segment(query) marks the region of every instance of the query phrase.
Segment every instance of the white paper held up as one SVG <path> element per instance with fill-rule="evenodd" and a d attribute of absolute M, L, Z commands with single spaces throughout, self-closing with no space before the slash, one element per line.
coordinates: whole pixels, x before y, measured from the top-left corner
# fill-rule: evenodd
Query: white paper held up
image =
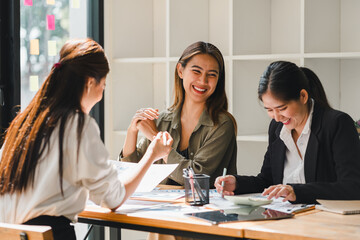
<path fill-rule="evenodd" d="M 149 192 L 153 190 L 157 185 L 171 173 L 173 172 L 178 165 L 179 164 L 152 164 L 150 168 L 148 170 L 137 188 L 135 192 Z M 137 165 L 137 163 L 126 162 L 116 161 L 112 161 L 118 172 L 120 179 L 125 179 L 130 175 L 131 175 Z"/>

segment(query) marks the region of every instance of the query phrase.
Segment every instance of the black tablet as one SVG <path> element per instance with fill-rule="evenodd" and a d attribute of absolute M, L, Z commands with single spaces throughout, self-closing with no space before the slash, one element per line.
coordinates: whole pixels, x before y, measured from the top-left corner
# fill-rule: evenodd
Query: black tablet
<path fill-rule="evenodd" d="M 222 210 L 211 211 L 205 212 L 189 213 L 184 215 L 195 217 L 211 222 L 212 224 L 216 224 L 225 222 L 240 221 L 250 221 L 267 220 L 278 219 L 289 218 L 293 217 L 294 214 L 281 212 L 276 210 L 267 209 L 262 207 L 241 207 L 241 208 Z"/>

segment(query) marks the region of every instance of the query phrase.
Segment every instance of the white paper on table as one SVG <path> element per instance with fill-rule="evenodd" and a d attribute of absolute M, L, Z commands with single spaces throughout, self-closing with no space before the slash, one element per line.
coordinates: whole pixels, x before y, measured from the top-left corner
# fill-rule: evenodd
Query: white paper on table
<path fill-rule="evenodd" d="M 142 210 L 143 211 L 147 211 L 153 209 L 166 207 L 164 206 L 169 205 L 169 203 L 165 203 L 149 201 L 145 201 L 128 199 L 118 208 L 117 208 L 115 212 L 118 213 L 123 214 L 127 214 L 135 212 Z"/>
<path fill-rule="evenodd" d="M 304 210 L 314 206 L 314 204 L 293 204 L 288 201 L 283 202 L 284 197 L 280 197 L 277 199 L 273 198 L 273 199 L 272 203 L 265 205 L 259 206 L 261 207 L 279 211 L 282 212 L 289 213 L 293 213 L 298 212 L 302 210 Z M 239 205 L 234 203 L 220 196 L 212 199 L 210 199 L 210 204 L 207 206 L 214 208 L 222 209 L 225 210 L 230 209 L 243 208 L 243 207 L 247 208 L 249 206 L 243 205 Z M 250 195 L 248 194 L 244 194 L 245 196 Z M 257 196 L 257 193 L 252 195 Z"/>
<path fill-rule="evenodd" d="M 139 192 L 135 193 L 130 197 L 133 199 L 142 200 L 163 201 L 174 201 L 180 198 L 185 197 L 185 190 L 183 189 L 155 189 L 150 192 Z M 220 197 L 221 197 L 219 193 L 217 193 L 216 189 L 211 189 L 209 190 L 209 194 L 210 202 L 211 202 L 213 198 Z"/>
<path fill-rule="evenodd" d="M 149 192 L 153 190 L 157 185 L 171 173 L 173 172 L 178 165 L 179 164 L 152 164 L 148 170 L 137 188 L 135 192 Z M 116 161 L 112 161 L 118 172 L 119 176 L 121 179 L 125 179 L 132 174 L 137 165 L 137 163 L 126 162 Z"/>
<path fill-rule="evenodd" d="M 211 199 L 210 197 L 210 202 L 207 206 L 210 208 L 217 209 L 227 210 L 225 209 L 235 209 L 243 207 L 247 207 L 243 205 L 238 205 L 224 198 L 219 194 L 218 193 L 216 197 L 215 194 Z"/>
<path fill-rule="evenodd" d="M 131 198 L 141 200 L 141 199 L 144 200 L 163 201 L 174 201 L 180 198 L 184 197 L 184 195 L 185 191 L 180 189 L 178 190 L 154 190 L 150 192 L 140 192 L 134 193 L 131 197 Z"/>
<path fill-rule="evenodd" d="M 175 204 L 167 203 L 169 204 L 159 205 L 155 205 L 151 207 L 140 209 L 136 211 L 125 213 L 129 216 L 148 218 L 154 218 L 155 215 L 157 219 L 158 218 L 161 219 L 168 220 L 176 218 L 176 221 L 181 221 L 181 219 L 187 220 L 190 217 L 183 214 L 198 212 L 203 212 L 214 211 L 211 209 L 209 209 L 204 206 L 200 206 L 180 205 Z M 121 213 L 121 209 L 120 212 L 118 213 Z"/>
<path fill-rule="evenodd" d="M 261 207 L 279 211 L 281 212 L 290 213 L 294 213 L 299 212 L 303 210 L 305 210 L 314 206 L 314 204 L 293 204 L 288 201 L 283 202 L 284 197 L 280 197 L 277 199 L 273 198 L 273 202 L 270 204 L 261 206 Z"/>

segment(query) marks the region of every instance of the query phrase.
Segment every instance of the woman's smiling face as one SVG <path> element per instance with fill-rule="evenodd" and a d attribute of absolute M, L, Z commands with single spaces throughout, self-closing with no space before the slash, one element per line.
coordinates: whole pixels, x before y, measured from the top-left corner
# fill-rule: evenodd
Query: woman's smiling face
<path fill-rule="evenodd" d="M 282 122 L 289 130 L 295 129 L 299 133 L 301 133 L 305 125 L 309 115 L 309 111 L 307 101 L 308 103 L 308 93 L 304 89 L 300 91 L 300 96 L 299 100 L 283 101 L 279 99 L 272 94 L 270 90 L 269 90 L 262 95 L 262 100 L 264 107 L 267 111 L 268 115 L 273 119 L 278 122 Z"/>
<path fill-rule="evenodd" d="M 200 102 L 205 103 L 208 98 L 212 95 L 216 88 L 219 77 L 219 66 L 215 58 L 207 54 L 199 54 L 192 57 L 184 68 L 180 65 L 182 64 L 178 64 L 177 69 L 180 78 L 183 79 L 183 85 L 185 92 L 185 100 L 191 100 L 195 102 Z"/>

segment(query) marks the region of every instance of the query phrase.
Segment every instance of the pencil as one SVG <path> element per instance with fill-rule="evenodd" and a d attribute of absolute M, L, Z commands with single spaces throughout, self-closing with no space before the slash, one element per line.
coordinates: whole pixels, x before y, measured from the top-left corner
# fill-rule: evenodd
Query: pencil
<path fill-rule="evenodd" d="M 222 186 L 221 195 L 223 198 L 223 190 L 225 183 L 225 181 L 222 181 Z M 223 175 L 221 176 L 225 177 L 227 172 L 227 170 L 225 167 L 223 170 Z"/>

